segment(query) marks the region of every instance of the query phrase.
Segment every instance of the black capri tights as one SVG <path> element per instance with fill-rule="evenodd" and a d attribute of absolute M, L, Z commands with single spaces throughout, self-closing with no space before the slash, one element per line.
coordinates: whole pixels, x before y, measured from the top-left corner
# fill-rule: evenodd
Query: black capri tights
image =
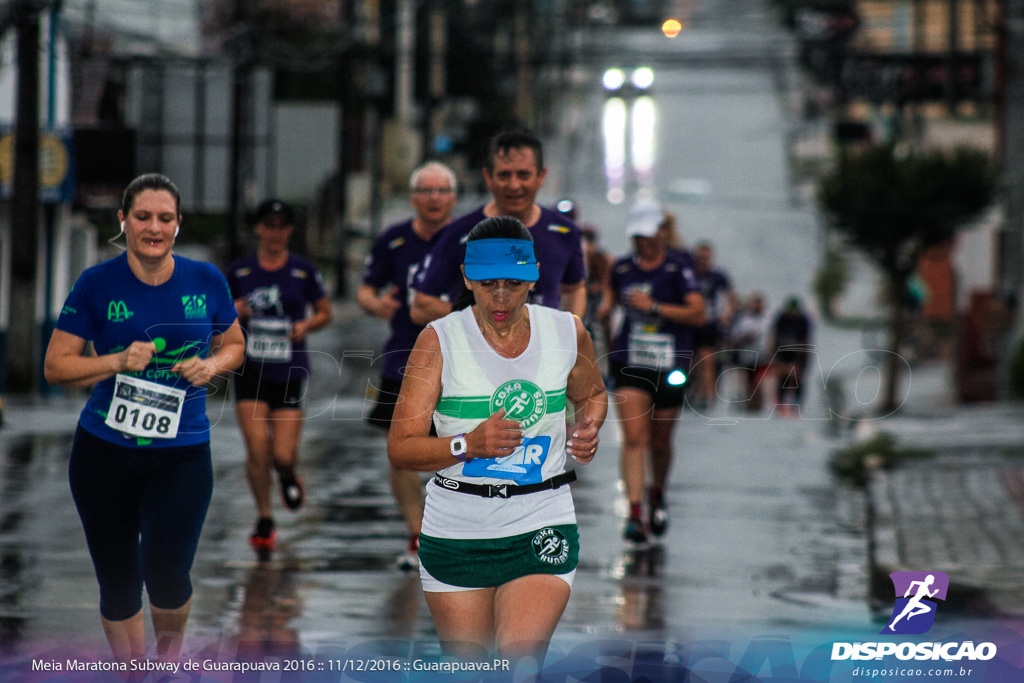
<path fill-rule="evenodd" d="M 184 605 L 193 593 L 189 574 L 212 495 L 213 477 L 209 443 L 186 446 L 143 449 L 126 447 L 108 442 L 79 427 L 76 433 L 69 466 L 71 491 L 81 520 L 99 584 L 101 616 L 113 622 L 134 616 L 142 607 L 142 588 L 145 583 L 151 605 L 163 609 L 175 609 Z"/>

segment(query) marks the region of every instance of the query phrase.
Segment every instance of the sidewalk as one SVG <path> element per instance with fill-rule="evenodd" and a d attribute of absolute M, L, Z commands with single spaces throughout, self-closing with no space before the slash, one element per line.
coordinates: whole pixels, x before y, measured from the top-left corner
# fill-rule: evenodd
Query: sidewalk
<path fill-rule="evenodd" d="M 905 402 L 898 414 L 872 422 L 859 422 L 855 427 L 856 438 L 863 441 L 880 432 L 892 433 L 899 446 L 933 452 L 933 457 L 905 460 L 891 468 L 871 470 L 866 487 L 866 518 L 871 601 L 881 608 L 892 604 L 892 585 L 887 575 L 894 571 L 942 571 L 950 576 L 949 604 L 976 611 L 1000 615 L 1024 615 L 1024 434 L 1024 405 L 1009 401 L 967 405 L 957 403 L 953 383 L 953 368 L 947 362 L 913 365 L 904 380 Z M 843 301 L 843 312 L 848 315 L 871 310 L 868 281 L 861 273 L 858 288 Z"/>

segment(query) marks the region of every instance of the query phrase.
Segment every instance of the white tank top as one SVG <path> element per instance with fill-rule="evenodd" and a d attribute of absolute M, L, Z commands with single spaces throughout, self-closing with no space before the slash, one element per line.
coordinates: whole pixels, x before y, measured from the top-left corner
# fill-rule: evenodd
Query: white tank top
<path fill-rule="evenodd" d="M 516 358 L 503 358 L 486 342 L 470 307 L 430 323 L 439 339 L 442 354 L 441 395 L 432 418 L 439 437 L 468 433 L 502 407 L 506 418 L 523 422 L 525 443 L 505 459 L 475 459 L 465 464 L 453 460 L 453 465 L 440 471 L 445 477 L 473 483 L 523 485 L 544 481 L 565 471 L 565 396 L 567 380 L 577 356 L 575 321 L 570 313 L 529 304 L 530 338 L 526 349 Z M 423 527 L 424 534 L 448 538 L 489 538 L 523 533 L 545 526 L 576 522 L 569 487 L 506 498 L 487 498 L 446 490 L 431 481 L 428 485 Z"/>

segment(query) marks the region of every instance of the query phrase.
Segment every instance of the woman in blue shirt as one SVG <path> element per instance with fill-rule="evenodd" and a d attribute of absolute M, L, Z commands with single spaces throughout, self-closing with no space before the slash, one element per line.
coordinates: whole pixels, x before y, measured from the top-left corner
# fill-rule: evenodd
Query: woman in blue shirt
<path fill-rule="evenodd" d="M 117 660 L 124 664 L 145 658 L 145 630 L 142 607 L 142 586 L 148 592 L 159 657 L 170 660 L 177 658 L 190 608 L 192 591 L 189 574 L 212 492 L 209 422 L 205 410 L 206 386 L 215 375 L 235 369 L 243 361 L 244 341 L 225 279 L 215 267 L 172 254 L 181 221 L 179 192 L 167 177 L 152 173 L 135 179 L 126 189 L 118 215 L 127 245 L 126 253 L 85 270 L 68 296 L 45 355 L 45 377 L 52 385 L 95 386 L 80 418 L 69 463 L 69 479 L 99 583 L 102 626 Z M 86 355 L 86 343 L 92 343 L 96 354 Z"/>

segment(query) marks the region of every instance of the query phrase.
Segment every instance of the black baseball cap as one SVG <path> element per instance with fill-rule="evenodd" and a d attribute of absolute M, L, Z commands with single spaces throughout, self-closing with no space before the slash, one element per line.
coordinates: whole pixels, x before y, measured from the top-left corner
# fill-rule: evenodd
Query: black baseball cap
<path fill-rule="evenodd" d="M 289 204 L 277 199 L 268 199 L 261 203 L 254 214 L 253 223 L 257 224 L 274 215 L 280 215 L 286 223 L 293 224 L 295 216 L 293 209 Z"/>

